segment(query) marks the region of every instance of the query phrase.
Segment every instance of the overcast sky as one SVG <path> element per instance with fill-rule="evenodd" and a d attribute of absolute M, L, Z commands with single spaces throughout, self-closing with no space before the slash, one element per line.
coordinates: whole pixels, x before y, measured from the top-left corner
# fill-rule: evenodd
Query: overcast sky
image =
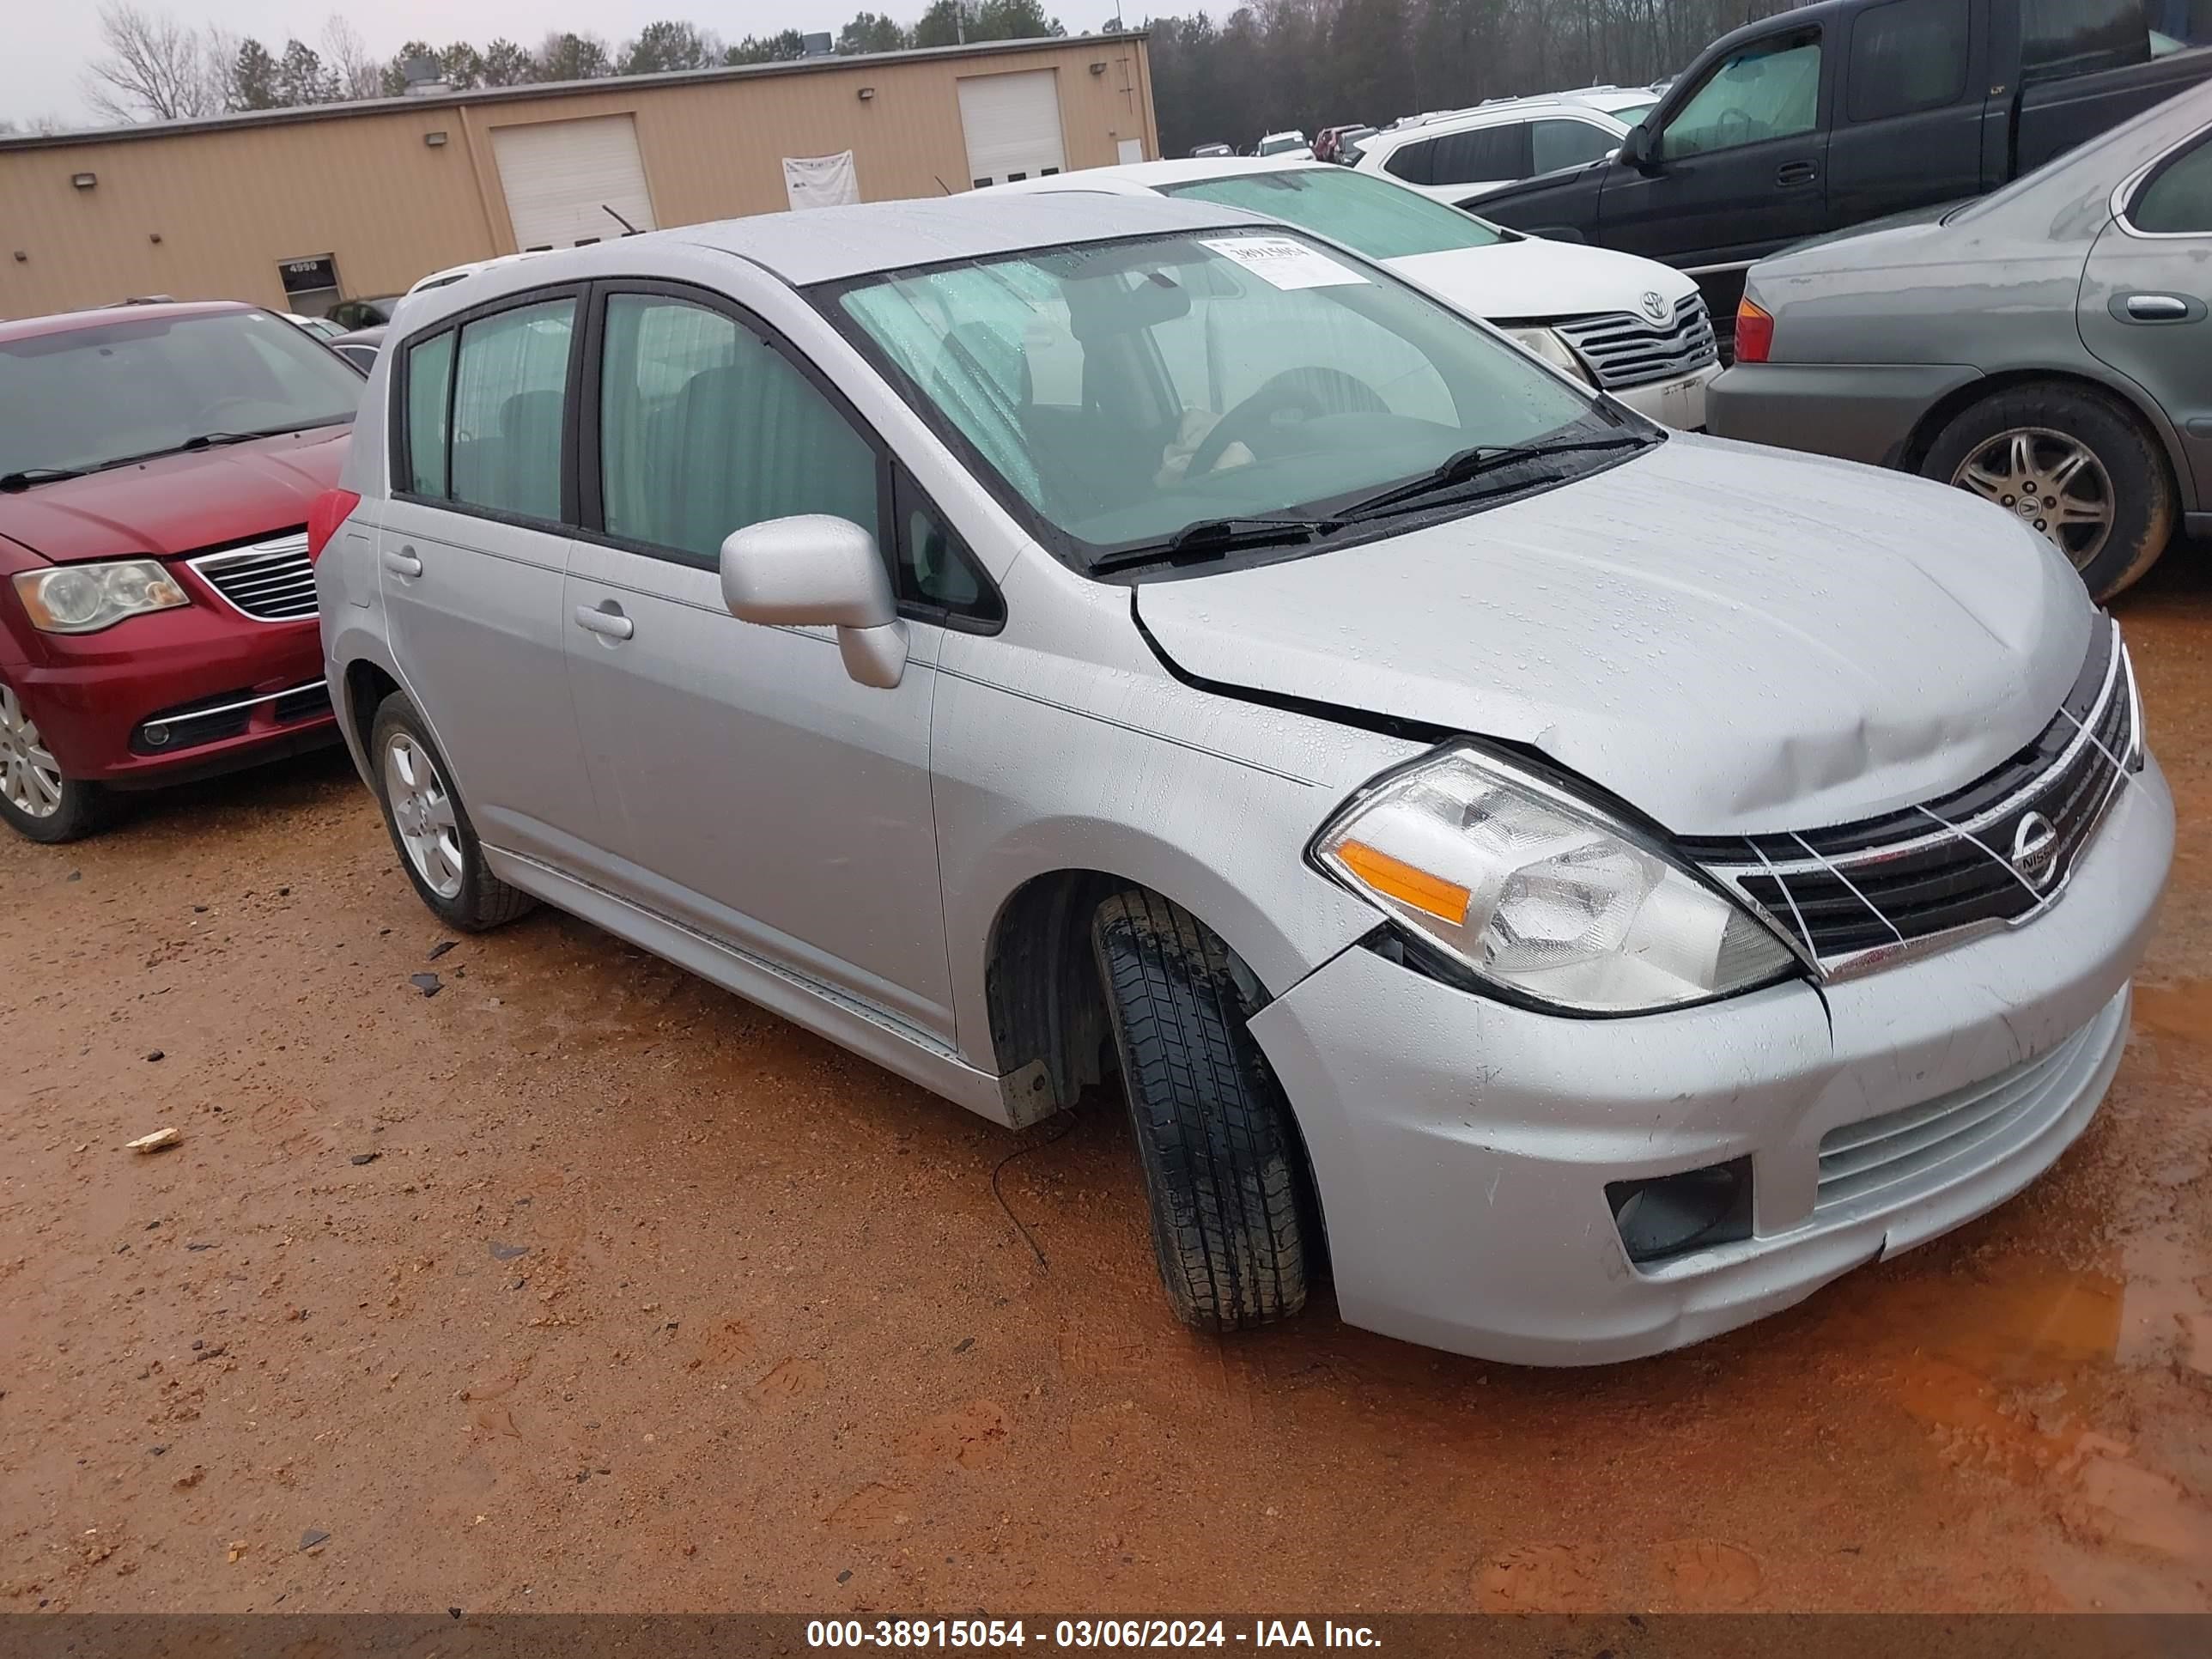
<path fill-rule="evenodd" d="M 834 30 L 860 9 L 879 9 L 909 23 L 921 13 L 927 0 L 386 0 L 347 9 L 344 14 L 378 58 L 388 58 L 406 40 L 421 38 L 440 46 L 461 38 L 479 46 L 502 34 L 532 47 L 552 28 L 575 28 L 599 34 L 616 46 L 650 21 L 673 15 L 731 39 L 793 27 Z M 84 66 L 101 52 L 94 0 L 10 0 L 5 52 L 0 52 L 0 115 L 23 123 L 51 113 L 76 126 L 94 120 L 80 89 Z M 216 25 L 242 36 L 257 36 L 275 51 L 295 34 L 319 48 L 325 11 L 313 0 L 204 0 L 170 4 L 143 0 L 150 11 L 167 10 L 182 23 Z M 1077 0 L 1073 8 L 1047 6 L 1073 29 L 1094 27 L 1113 9 L 1109 0 Z"/>

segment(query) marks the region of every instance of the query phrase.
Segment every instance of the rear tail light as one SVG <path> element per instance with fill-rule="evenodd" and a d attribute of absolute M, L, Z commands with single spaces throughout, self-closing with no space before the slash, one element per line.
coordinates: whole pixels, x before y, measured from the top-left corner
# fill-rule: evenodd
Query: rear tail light
<path fill-rule="evenodd" d="M 333 488 L 322 492 L 312 505 L 307 521 L 307 554 L 311 562 L 317 560 L 331 537 L 359 503 L 362 497 L 355 492 Z"/>
<path fill-rule="evenodd" d="M 1735 322 L 1735 357 L 1738 363 L 1761 364 L 1769 362 L 1775 325 L 1772 315 L 1747 297 L 1740 304 Z"/>

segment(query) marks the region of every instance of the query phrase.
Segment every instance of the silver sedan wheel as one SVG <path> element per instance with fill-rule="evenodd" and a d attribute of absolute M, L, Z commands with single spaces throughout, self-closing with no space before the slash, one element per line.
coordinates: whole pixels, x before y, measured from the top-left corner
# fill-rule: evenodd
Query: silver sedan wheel
<path fill-rule="evenodd" d="M 2115 493 L 2110 475 L 2094 451 L 2075 438 L 2050 428 L 2029 428 L 2001 432 L 1968 455 L 1951 482 L 2003 507 L 2049 539 L 2077 569 L 2086 568 L 2106 547 L 2115 518 Z"/>
<path fill-rule="evenodd" d="M 440 898 L 450 900 L 459 896 L 465 869 L 453 799 L 428 750 L 409 734 L 400 731 L 391 735 L 384 750 L 383 765 L 386 798 L 400 840 L 418 877 Z"/>
<path fill-rule="evenodd" d="M 58 763 L 12 689 L 0 684 L 0 793 L 15 809 L 33 818 L 51 817 L 61 807 L 64 782 Z"/>

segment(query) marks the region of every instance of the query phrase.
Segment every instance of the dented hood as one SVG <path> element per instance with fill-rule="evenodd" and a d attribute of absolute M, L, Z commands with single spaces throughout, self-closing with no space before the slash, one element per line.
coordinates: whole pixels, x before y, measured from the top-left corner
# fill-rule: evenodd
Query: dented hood
<path fill-rule="evenodd" d="M 1538 495 L 1387 539 L 1218 575 L 1148 582 L 1138 589 L 1137 612 L 1161 650 L 1185 673 L 1224 686 L 1362 709 L 1533 747 L 1687 836 L 1801 830 L 1856 819 L 1942 794 L 1992 769 L 2047 724 L 2081 665 L 2094 613 L 2077 578 L 2040 537 L 1964 492 L 1856 465 L 1680 434 L 1623 465 Z"/>
<path fill-rule="evenodd" d="M 336 484 L 352 428 L 340 424 L 186 453 L 173 454 L 0 495 L 0 532 L 57 564 L 142 556 L 170 556 L 302 526 L 317 495 Z"/>

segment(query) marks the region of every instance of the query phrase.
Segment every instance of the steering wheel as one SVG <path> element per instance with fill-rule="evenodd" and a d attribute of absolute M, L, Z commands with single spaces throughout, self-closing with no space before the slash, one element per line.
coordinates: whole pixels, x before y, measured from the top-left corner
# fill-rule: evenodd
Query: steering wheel
<path fill-rule="evenodd" d="M 1723 112 L 1715 124 L 1716 149 L 1735 148 L 1754 142 L 1760 135 L 1750 113 L 1741 108 L 1731 108 Z"/>
<path fill-rule="evenodd" d="M 1194 452 L 1183 476 L 1194 479 L 1212 471 L 1230 444 L 1242 441 L 1256 453 L 1288 447 L 1268 442 L 1263 434 L 1283 430 L 1274 424 L 1278 416 L 1298 410 L 1308 418 L 1342 413 L 1389 414 L 1389 407 L 1370 386 L 1341 370 L 1310 364 L 1280 372 L 1224 415 Z"/>

